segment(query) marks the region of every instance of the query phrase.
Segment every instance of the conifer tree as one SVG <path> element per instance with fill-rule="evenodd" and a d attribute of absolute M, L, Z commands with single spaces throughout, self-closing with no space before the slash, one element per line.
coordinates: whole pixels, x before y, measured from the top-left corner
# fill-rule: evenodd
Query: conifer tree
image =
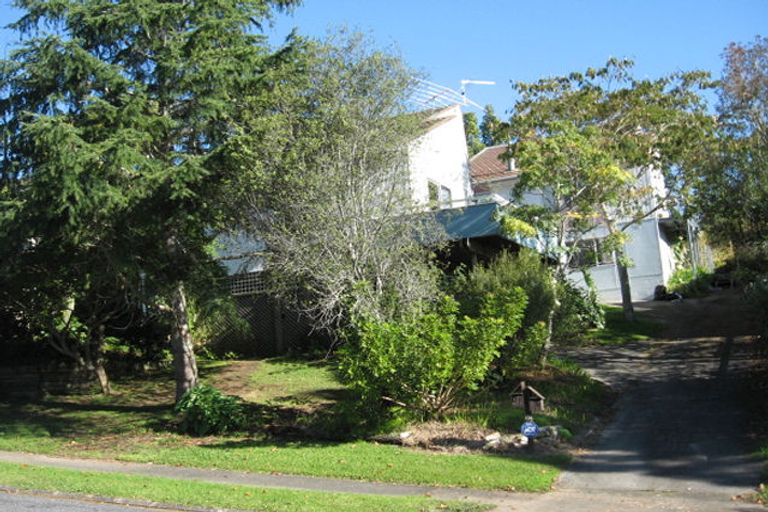
<path fill-rule="evenodd" d="M 26 12 L 13 26 L 26 38 L 0 67 L 2 130 L 3 135 L 0 165 L 0 200 L 5 208 L 0 218 L 0 234 L 7 243 L 3 250 L 14 266 L 4 265 L 5 276 L 16 273 L 28 262 L 56 262 L 65 275 L 48 307 L 57 318 L 94 287 L 94 279 L 131 284 L 140 273 L 174 314 L 173 345 L 177 400 L 198 381 L 187 316 L 185 283 L 196 270 L 212 263 L 206 247 L 227 214 L 220 197 L 239 170 L 238 152 L 246 143 L 238 125 L 250 98 L 264 92 L 266 72 L 286 56 L 284 52 L 272 55 L 258 27 L 276 9 L 291 8 L 294 0 L 233 0 L 187 1 L 18 0 L 15 5 Z M 52 285 L 44 270 L 36 274 L 42 285 L 27 287 L 32 293 Z M 98 321 L 88 329 L 99 331 Z"/>

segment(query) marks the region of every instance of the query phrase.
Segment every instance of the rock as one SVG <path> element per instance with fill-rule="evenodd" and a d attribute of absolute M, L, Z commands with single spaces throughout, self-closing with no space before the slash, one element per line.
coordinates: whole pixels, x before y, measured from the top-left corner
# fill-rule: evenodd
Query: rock
<path fill-rule="evenodd" d="M 412 432 L 408 431 L 403 431 L 405 432 L 401 432 L 399 435 L 400 440 L 404 440 L 409 438 L 413 435 Z"/>
<path fill-rule="evenodd" d="M 501 434 L 498 432 L 494 432 L 484 437 L 484 440 L 487 442 L 499 441 L 501 438 Z"/>
<path fill-rule="evenodd" d="M 550 437 L 555 440 L 560 437 L 560 431 L 562 427 L 558 425 L 551 426 L 547 426 L 541 427 L 539 433 L 539 437 L 546 438 Z"/>

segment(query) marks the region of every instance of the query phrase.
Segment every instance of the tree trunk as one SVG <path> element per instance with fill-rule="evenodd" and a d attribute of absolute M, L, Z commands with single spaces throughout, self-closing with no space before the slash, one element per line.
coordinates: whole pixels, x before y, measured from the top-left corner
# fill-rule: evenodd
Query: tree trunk
<path fill-rule="evenodd" d="M 547 323 L 547 336 L 541 350 L 538 362 L 539 366 L 543 368 L 546 365 L 547 359 L 552 347 L 552 342 L 554 327 L 554 319 L 561 303 L 560 303 L 558 295 L 558 280 L 556 276 L 552 274 L 551 282 L 553 294 L 553 304 L 551 309 L 548 314 Z"/>
<path fill-rule="evenodd" d="M 93 370 L 99 382 L 102 394 L 107 395 L 107 396 L 111 394 L 111 387 L 109 378 L 105 368 L 103 360 L 97 359 L 98 360 L 94 363 Z"/>
<path fill-rule="evenodd" d="M 111 394 L 111 387 L 109 378 L 104 363 L 103 353 L 104 345 L 104 325 L 100 324 L 95 330 L 92 335 L 92 339 L 93 351 L 89 350 L 87 355 L 89 360 L 88 363 L 89 367 L 93 372 L 97 378 L 101 389 L 102 394 L 107 396 Z"/>
<path fill-rule="evenodd" d="M 628 270 L 624 262 L 625 256 L 623 250 L 619 251 L 616 251 L 616 260 L 622 300 L 622 307 L 625 319 L 630 322 L 635 322 L 635 317 L 631 295 L 630 278 L 629 280 Z"/>
<path fill-rule="evenodd" d="M 196 385 L 198 380 L 198 373 L 189 324 L 186 299 L 183 283 L 179 282 L 174 291 L 172 301 L 172 306 L 174 317 L 174 330 L 172 340 L 173 361 L 176 385 L 176 392 L 175 399 L 177 404 L 187 391 Z"/>

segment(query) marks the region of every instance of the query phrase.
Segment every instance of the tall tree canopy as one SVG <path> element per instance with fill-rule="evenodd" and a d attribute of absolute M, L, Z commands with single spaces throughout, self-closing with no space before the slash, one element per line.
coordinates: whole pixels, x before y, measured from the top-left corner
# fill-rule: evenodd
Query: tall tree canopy
<path fill-rule="evenodd" d="M 633 317 L 630 286 L 623 247 L 628 227 L 671 205 L 672 192 L 680 181 L 680 168 L 700 154 L 702 138 L 711 132 L 713 123 L 698 92 L 710 85 L 706 74 L 698 72 L 678 73 L 655 80 L 632 78 L 630 61 L 612 59 L 604 67 L 562 77 L 546 78 L 534 83 L 518 83 L 514 86 L 520 95 L 510 123 L 513 143 L 511 153 L 521 170 L 517 192 L 543 191 L 543 205 L 539 208 L 510 209 L 510 214 L 535 223 L 547 233 L 550 244 L 561 256 L 557 272 L 564 276 L 576 242 L 592 229 L 602 227 L 610 233 L 609 241 L 616 253 L 625 314 L 629 319 Z"/>
<path fill-rule="evenodd" d="M 219 0 L 206 2 L 66 0 L 59 1 L 19 0 L 14 4 L 26 13 L 13 27 L 27 38 L 0 66 L 2 129 L 2 159 L 0 163 L 0 199 L 4 205 L 0 226 L 3 241 L 3 278 L 13 281 L 35 280 L 30 286 L 16 288 L 31 297 L 23 306 L 29 313 L 43 293 L 53 292 L 45 313 L 54 318 L 68 317 L 87 294 L 98 288 L 100 295 L 137 284 L 139 274 L 157 294 L 155 300 L 172 308 L 175 324 L 173 342 L 178 398 L 197 382 L 197 374 L 186 311 L 185 281 L 212 261 L 206 245 L 227 212 L 219 199 L 240 169 L 236 155 L 246 143 L 240 126 L 250 98 L 268 86 L 264 77 L 284 60 L 289 51 L 271 55 L 263 36 L 255 31 L 274 9 L 294 5 L 292 0 Z M 86 330 L 98 332 L 101 320 L 95 316 Z"/>
<path fill-rule="evenodd" d="M 509 139 L 509 127 L 507 123 L 503 122 L 499 119 L 491 105 L 487 105 L 484 107 L 482 119 L 480 124 L 481 140 L 487 146 L 497 145 L 507 143 Z"/>
<path fill-rule="evenodd" d="M 437 286 L 423 244 L 435 236 L 432 224 L 414 214 L 409 168 L 409 152 L 424 128 L 424 118 L 406 110 L 414 73 L 395 54 L 373 49 L 364 38 L 354 35 L 308 46 L 302 65 L 305 72 L 287 77 L 270 93 L 281 98 L 269 114 L 255 118 L 251 128 L 271 141 L 256 148 L 254 158 L 261 163 L 269 194 L 250 198 L 253 216 L 246 220 L 248 228 L 269 246 L 269 267 L 278 291 L 289 299 L 300 289 L 300 300 L 294 301 L 322 327 L 337 327 L 355 313 L 385 320 L 422 300 L 433 298 Z"/>
<path fill-rule="evenodd" d="M 485 146 L 481 139 L 477 115 L 473 112 L 465 112 L 463 115 L 463 122 L 468 152 L 470 157 L 481 151 Z"/>
<path fill-rule="evenodd" d="M 695 211 L 700 214 L 711 240 L 718 242 L 732 242 L 742 249 L 757 248 L 768 239 L 768 37 L 757 37 L 751 44 L 730 44 L 724 52 L 725 66 L 720 84 L 718 109 L 720 133 L 719 146 L 713 148 L 711 158 L 703 162 L 694 180 L 695 192 L 693 199 Z"/>

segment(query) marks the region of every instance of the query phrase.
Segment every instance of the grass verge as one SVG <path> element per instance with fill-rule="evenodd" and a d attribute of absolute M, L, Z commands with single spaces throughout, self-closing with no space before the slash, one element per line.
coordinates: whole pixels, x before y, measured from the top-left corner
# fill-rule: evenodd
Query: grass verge
<path fill-rule="evenodd" d="M 354 405 L 348 393 L 336 380 L 328 363 L 272 359 L 262 361 L 236 362 L 227 366 L 203 367 L 203 378 L 214 385 L 226 384 L 227 390 L 246 397 L 252 424 L 250 433 L 215 437 L 193 438 L 171 432 L 173 387 L 171 376 L 160 373 L 139 378 L 115 379 L 113 396 L 87 395 L 52 397 L 38 403 L 0 403 L 0 450 L 19 451 L 67 456 L 75 450 L 78 456 L 193 467 L 320 476 L 395 483 L 538 492 L 548 490 L 568 459 L 563 455 L 503 456 L 477 453 L 453 454 L 430 452 L 339 437 L 338 441 L 320 441 L 338 432 L 341 417 L 336 406 L 342 404 Z M 570 428 L 577 427 L 593 414 L 588 398 L 599 391 L 574 372 L 567 372 L 548 384 L 543 378 L 534 381 L 548 399 L 551 410 L 538 420 L 543 424 L 561 424 Z M 491 428 L 515 432 L 522 420 L 522 412 L 512 407 L 505 396 L 473 416 L 486 414 Z"/>
<path fill-rule="evenodd" d="M 193 438 L 169 432 L 155 424 L 155 411 L 117 407 L 115 411 L 104 405 L 99 406 L 48 402 L 44 404 L 0 404 L 0 449 L 67 456 L 76 450 L 78 457 L 105 458 L 138 462 L 245 471 L 310 475 L 398 483 L 528 491 L 544 491 L 549 489 L 566 459 L 562 457 L 547 457 L 535 460 L 477 454 L 441 454 L 361 441 L 347 442 L 325 442 L 309 440 L 288 440 L 266 436 L 238 436 Z"/>
<path fill-rule="evenodd" d="M 614 306 L 603 306 L 605 312 L 606 324 L 603 329 L 593 329 L 587 333 L 586 338 L 595 343 L 602 345 L 619 345 L 635 341 L 647 341 L 660 335 L 662 327 L 660 323 L 642 317 L 642 315 L 636 314 L 635 322 L 630 322 L 625 319 L 621 308 Z"/>
<path fill-rule="evenodd" d="M 0 481 L 3 485 L 26 490 L 52 491 L 166 503 L 176 505 L 221 509 L 256 510 L 262 512 L 302 511 L 306 512 L 379 511 L 443 511 L 466 512 L 486 510 L 490 507 L 478 504 L 436 500 L 425 497 L 394 497 L 277 489 L 269 489 L 246 486 L 176 480 L 166 478 L 80 471 L 0 462 Z"/>

